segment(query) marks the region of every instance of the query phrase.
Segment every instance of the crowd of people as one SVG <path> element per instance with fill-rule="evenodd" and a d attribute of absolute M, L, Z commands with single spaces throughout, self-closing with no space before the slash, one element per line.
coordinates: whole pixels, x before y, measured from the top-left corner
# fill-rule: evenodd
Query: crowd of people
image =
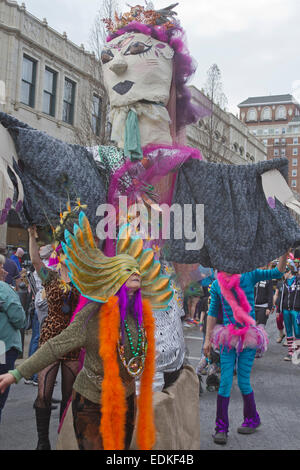
<path fill-rule="evenodd" d="M 288 163 L 278 159 L 246 165 L 210 164 L 197 148 L 185 146 L 185 127 L 212 114 L 212 106 L 197 106 L 187 85 L 195 70 L 175 8 L 177 3 L 156 11 L 150 1 L 145 6 L 137 5 L 119 17 L 105 19 L 107 38 L 101 57 L 104 84 L 109 100 L 112 144 L 89 148 L 57 140 L 1 111 L 0 118 L 6 140 L 15 144 L 17 164 L 14 172 L 8 166 L 17 198 L 6 189 L 0 223 L 5 223 L 10 209 L 14 206 L 23 226 L 29 227 L 29 253 L 33 269 L 22 270 L 24 251 L 20 246 L 10 258 L 5 251 L 0 260 L 0 339 L 5 346 L 6 360 L 0 367 L 0 419 L 11 385 L 21 381 L 38 387 L 34 404 L 39 450 L 50 450 L 49 427 L 53 405 L 53 392 L 59 368 L 62 373 L 60 414 L 62 430 L 69 415 L 78 449 L 128 450 L 136 429 L 136 447 L 141 450 L 160 449 L 179 441 L 182 449 L 200 446 L 200 419 L 191 401 L 199 402 L 197 373 L 184 362 L 184 337 L 180 318 L 184 308 L 183 326 L 199 327 L 204 337 L 201 361 L 197 370 L 200 377 L 206 369 L 208 390 L 218 390 L 215 443 L 225 445 L 229 428 L 228 407 L 235 366 L 239 386 L 244 400 L 244 420 L 238 432 L 252 433 L 261 424 L 249 378 L 254 360 L 263 355 L 268 343 L 265 326 L 275 306 L 279 333 L 278 343 L 287 341 L 286 361 L 291 360 L 299 334 L 300 286 L 296 256 L 281 256 L 277 265 L 267 269 L 256 269 L 258 265 L 300 243 L 300 229 L 287 208 L 299 209 L 285 179 Z M 136 204 L 151 215 L 151 228 L 157 225 L 158 233 L 144 241 L 138 237 L 121 236 Z M 205 207 L 205 234 L 201 248 L 196 248 L 188 237 L 186 208 L 191 206 L 198 219 L 198 206 Z M 181 239 L 174 229 L 166 241 L 161 205 L 176 205 L 184 214 L 178 227 L 185 230 Z M 99 207 L 115 209 L 114 233 L 108 233 L 103 245 L 94 236 L 98 222 Z M 24 352 L 24 328 L 33 330 L 27 359 L 15 366 L 16 358 Z M 53 245 L 39 245 L 36 227 L 45 230 L 52 229 Z M 175 387 L 154 404 L 153 393 L 156 369 L 162 374 L 158 394 Z M 131 205 L 126 218 L 121 208 L 121 196 Z M 219 271 L 206 268 L 190 271 L 190 267 L 201 264 L 211 265 Z M 185 291 L 183 308 L 182 297 L 187 277 L 194 280 Z M 66 210 L 62 211 L 62 200 L 68 196 Z M 168 398 L 171 402 L 173 413 L 167 413 Z M 174 214 L 169 226 L 178 224 Z"/>
<path fill-rule="evenodd" d="M 18 357 L 24 353 L 24 346 L 21 333 L 25 328 L 31 330 L 31 338 L 27 357 L 32 357 L 36 350 L 50 339 L 57 336 L 68 327 L 78 304 L 80 293 L 70 281 L 67 265 L 63 262 L 57 271 L 58 258 L 53 257 L 53 247 L 49 245 L 38 245 L 35 227 L 29 229 L 29 250 L 32 268 L 26 271 L 22 266 L 23 250 L 19 249 L 10 257 L 6 256 L 5 247 L 1 247 L 0 262 L 0 299 L 1 303 L 0 328 L 0 339 L 6 345 L 6 362 L 0 366 L 1 375 L 13 370 Z M 227 410 L 233 376 L 236 372 L 243 398 L 251 396 L 251 403 L 244 402 L 244 410 L 251 409 L 253 414 L 251 424 L 246 414 L 244 422 L 238 431 L 243 433 L 252 432 L 257 428 L 260 422 L 249 380 L 254 359 L 262 356 L 265 348 L 263 342 L 250 349 L 243 346 L 238 353 L 236 347 L 232 349 L 228 343 L 224 351 L 224 334 L 221 348 L 213 333 L 215 326 L 222 328 L 233 323 L 233 309 L 224 294 L 224 288 L 218 279 L 218 273 L 212 269 L 198 280 L 193 282 L 185 289 L 183 326 L 187 328 L 198 326 L 203 335 L 203 342 L 200 361 L 196 370 L 199 378 L 200 394 L 203 393 L 202 381 L 205 375 L 207 391 L 218 391 L 215 443 L 220 444 L 227 443 L 228 423 Z M 264 330 L 269 318 L 275 314 L 278 333 L 277 343 L 286 346 L 287 352 L 283 359 L 290 362 L 297 346 L 294 340 L 300 340 L 300 261 L 296 251 L 253 272 L 241 276 L 241 283 L 251 305 L 251 313 L 255 326 Z M 24 384 L 37 385 L 37 395 L 34 405 L 38 438 L 37 449 L 45 450 L 51 448 L 49 437 L 49 427 L 51 411 L 56 405 L 52 397 L 58 371 L 61 366 L 62 380 L 62 394 L 60 406 L 60 419 L 64 415 L 76 377 L 80 369 L 80 347 L 61 356 L 41 370 L 24 379 Z M 21 302 L 19 293 L 25 283 L 31 304 Z M 0 417 L 9 393 L 9 386 L 0 396 Z M 61 287 L 61 282 L 72 287 L 64 291 Z M 17 256 L 19 264 L 14 260 Z"/>
<path fill-rule="evenodd" d="M 254 360 L 262 357 L 268 343 L 265 333 L 265 327 L 271 315 L 275 314 L 278 333 L 277 343 L 287 347 L 287 352 L 283 358 L 284 361 L 292 361 L 293 355 L 300 347 L 300 262 L 298 250 L 294 250 L 277 260 L 250 273 L 242 274 L 235 289 L 233 298 L 230 297 L 224 273 L 220 277 L 215 273 L 215 279 L 210 279 L 210 285 L 206 293 L 202 287 L 203 280 L 191 284 L 185 291 L 187 309 L 184 321 L 185 328 L 195 324 L 200 326 L 200 330 L 203 334 L 203 346 L 199 363 L 196 370 L 200 380 L 200 394 L 203 393 L 202 383 L 203 376 L 207 375 L 206 386 L 208 391 L 218 391 L 217 402 L 216 429 L 213 441 L 217 444 L 226 444 L 229 426 L 228 407 L 233 377 L 236 373 L 238 382 L 244 401 L 244 421 L 238 432 L 245 434 L 254 432 L 260 424 L 260 419 L 256 409 L 253 390 L 250 384 L 250 375 Z M 244 302 L 249 303 L 248 314 L 254 328 L 248 338 L 247 316 L 242 316 L 238 310 Z M 239 331 L 239 337 L 235 331 Z"/>

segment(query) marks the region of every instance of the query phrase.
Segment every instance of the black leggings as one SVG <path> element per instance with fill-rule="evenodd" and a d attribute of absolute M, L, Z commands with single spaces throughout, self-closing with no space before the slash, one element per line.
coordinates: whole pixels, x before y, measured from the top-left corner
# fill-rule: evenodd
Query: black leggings
<path fill-rule="evenodd" d="M 55 383 L 59 368 L 61 365 L 61 391 L 62 397 L 60 413 L 60 417 L 61 417 L 68 402 L 71 396 L 74 382 L 79 369 L 79 361 L 62 360 L 58 360 L 38 373 L 38 395 L 33 406 L 36 408 L 50 408 Z"/>

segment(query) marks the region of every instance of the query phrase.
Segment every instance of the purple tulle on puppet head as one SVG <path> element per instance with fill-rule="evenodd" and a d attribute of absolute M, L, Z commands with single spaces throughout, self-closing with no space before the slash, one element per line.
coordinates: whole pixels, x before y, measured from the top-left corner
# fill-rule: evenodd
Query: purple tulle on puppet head
<path fill-rule="evenodd" d="M 193 103 L 191 93 L 187 85 L 188 81 L 196 71 L 196 65 L 187 48 L 186 43 L 184 30 L 178 24 L 173 27 L 168 29 L 163 26 L 155 25 L 148 25 L 140 23 L 136 21 L 133 21 L 122 28 L 110 34 L 107 38 L 107 42 L 109 42 L 117 37 L 129 32 L 136 32 L 148 35 L 159 41 L 168 43 L 170 47 L 174 50 L 174 58 L 173 85 L 176 90 L 176 131 L 177 133 L 186 126 L 195 122 L 205 116 L 210 115 L 212 111 L 209 106 L 202 107 Z"/>

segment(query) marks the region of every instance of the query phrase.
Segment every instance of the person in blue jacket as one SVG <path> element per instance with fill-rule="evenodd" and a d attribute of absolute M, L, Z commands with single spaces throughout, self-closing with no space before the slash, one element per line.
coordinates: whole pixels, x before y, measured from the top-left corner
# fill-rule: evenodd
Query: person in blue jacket
<path fill-rule="evenodd" d="M 1 276 L 3 269 L 0 268 L 0 341 L 1 351 L 3 354 L 3 360 L 0 360 L 0 375 L 5 374 L 14 367 L 15 362 L 20 352 L 22 352 L 22 342 L 20 329 L 24 328 L 26 323 L 26 316 L 20 301 L 18 295 L 7 283 L 3 281 L 4 277 L 3 275 Z M 3 409 L 9 393 L 9 388 L 2 394 L 0 394 L 0 424 Z"/>
<path fill-rule="evenodd" d="M 19 247 L 14 254 L 11 255 L 10 259 L 16 263 L 19 272 L 23 271 L 22 270 L 21 261 L 25 253 L 23 249 Z"/>
<path fill-rule="evenodd" d="M 254 398 L 254 394 L 250 384 L 250 376 L 257 349 L 266 350 L 268 342 L 267 335 L 263 326 L 255 324 L 254 287 L 258 281 L 281 278 L 286 268 L 287 254 L 281 256 L 277 268 L 270 270 L 262 270 L 258 269 L 241 275 L 224 273 L 218 273 L 217 279 L 213 283 L 210 291 L 211 299 L 207 322 L 207 328 L 204 349 L 204 353 L 208 356 L 212 346 L 220 351 L 221 376 L 217 399 L 216 432 L 213 437 L 216 444 L 226 444 L 229 426 L 228 411 L 229 402 L 235 366 L 236 364 L 238 384 L 243 397 L 244 405 L 244 422 L 238 429 L 239 433 L 249 434 L 255 431 L 260 424 L 260 418 L 257 412 Z M 221 311 L 223 315 L 223 325 L 217 325 L 217 318 Z"/>

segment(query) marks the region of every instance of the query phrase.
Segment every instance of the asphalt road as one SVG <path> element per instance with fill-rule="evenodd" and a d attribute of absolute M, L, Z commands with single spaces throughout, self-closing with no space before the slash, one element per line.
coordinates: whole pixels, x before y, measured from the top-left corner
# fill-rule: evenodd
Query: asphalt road
<path fill-rule="evenodd" d="M 233 382 L 232 394 L 229 408 L 230 422 L 230 429 L 228 443 L 225 447 L 214 444 L 211 436 L 214 431 L 214 426 L 216 402 L 216 392 L 209 392 L 205 390 L 200 399 L 201 450 L 300 450 L 300 430 L 299 426 L 300 418 L 300 365 L 297 366 L 282 360 L 288 350 L 281 345 L 276 344 L 277 332 L 274 316 L 269 321 L 267 328 L 270 338 L 269 348 L 264 357 L 256 360 L 252 375 L 252 383 L 262 424 L 258 431 L 252 435 L 246 436 L 237 433 L 236 428 L 242 423 L 242 400 L 235 377 Z M 12 386 L 9 397 L 2 415 L 2 422 L 0 426 L 0 450 L 35 450 L 37 439 L 33 403 L 36 397 L 37 391 L 36 387 L 21 382 L 16 386 Z M 202 336 L 199 331 L 198 327 L 184 328 L 188 360 L 195 368 L 200 357 L 202 344 Z M 50 438 L 53 448 L 55 448 L 59 421 L 59 409 L 53 410 L 50 426 Z M 60 377 L 53 393 L 55 398 L 60 399 Z M 29 336 L 25 339 L 28 346 Z"/>

